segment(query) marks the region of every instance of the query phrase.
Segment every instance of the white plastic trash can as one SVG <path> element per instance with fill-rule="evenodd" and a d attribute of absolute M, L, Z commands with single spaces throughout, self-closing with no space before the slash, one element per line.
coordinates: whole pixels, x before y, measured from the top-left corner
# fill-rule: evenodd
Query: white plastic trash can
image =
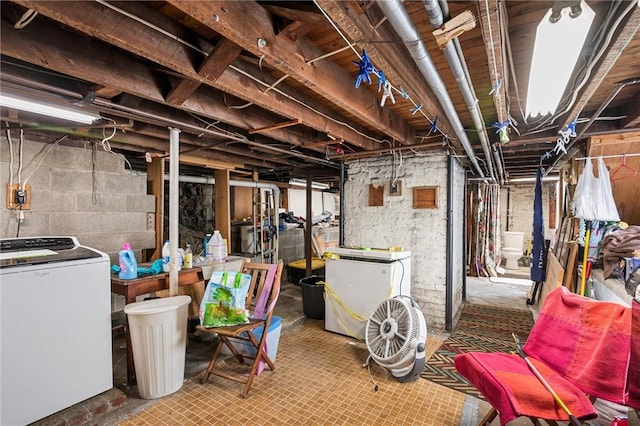
<path fill-rule="evenodd" d="M 188 309 L 192 297 L 187 296 L 175 296 L 128 304 L 124 309 L 127 316 L 139 394 L 142 399 L 152 399 L 161 397 L 177 391 L 182 387 L 184 378 L 187 327 Z"/>

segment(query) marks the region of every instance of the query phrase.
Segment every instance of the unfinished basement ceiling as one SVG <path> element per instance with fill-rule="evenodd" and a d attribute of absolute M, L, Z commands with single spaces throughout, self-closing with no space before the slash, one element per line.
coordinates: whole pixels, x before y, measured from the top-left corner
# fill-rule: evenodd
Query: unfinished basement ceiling
<path fill-rule="evenodd" d="M 115 127 L 119 129 L 109 143 L 135 163 L 143 164 L 145 153 L 161 157 L 169 151 L 167 126 L 181 129 L 181 167 L 196 173 L 204 167 L 230 169 L 233 177 L 248 177 L 257 172 L 261 179 L 284 181 L 309 174 L 317 181 L 336 182 L 342 160 L 388 154 L 392 148 L 404 152 L 450 149 L 470 171 L 469 176 L 503 183 L 517 177 L 532 177 L 540 163 L 555 172 L 570 156 L 584 151 L 589 136 L 640 131 L 640 84 L 640 8 L 635 1 L 588 1 L 596 16 L 558 114 L 542 121 L 523 118 L 536 27 L 550 7 L 577 4 L 571 1 L 357 1 L 158 1 L 136 2 L 78 1 L 18 1 L 1 1 L 1 90 L 62 103 L 71 103 L 100 113 L 103 118 L 94 128 L 74 126 L 2 107 L 2 128 L 24 128 L 28 135 L 47 141 L 68 133 L 74 138 L 100 140 Z M 458 43 L 473 91 L 463 95 L 443 50 L 438 47 L 426 5 L 436 14 L 442 12 L 445 35 L 460 35 L 449 44 L 454 51 Z M 363 48 L 377 70 L 383 70 L 393 95 L 380 106 L 384 91 L 375 75 L 355 88 Z M 426 47 L 431 74 L 427 80 L 410 51 L 421 48 L 409 35 L 416 34 Z M 568 155 L 556 148 L 561 131 L 577 118 L 576 135 L 566 145 Z M 508 141 L 499 139 L 497 124 L 507 122 Z"/>

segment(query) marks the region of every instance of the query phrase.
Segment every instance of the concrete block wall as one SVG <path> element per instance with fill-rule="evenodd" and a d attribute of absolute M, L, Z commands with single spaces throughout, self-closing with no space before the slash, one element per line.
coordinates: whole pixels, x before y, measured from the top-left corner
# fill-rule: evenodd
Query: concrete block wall
<path fill-rule="evenodd" d="M 141 259 L 141 250 L 155 247 L 155 229 L 147 229 L 147 213 L 155 213 L 155 197 L 147 194 L 146 176 L 136 174 L 125 168 L 123 157 L 106 152 L 99 146 L 95 158 L 95 165 L 92 159 L 91 142 L 86 142 L 83 147 L 44 144 L 40 142 L 25 140 L 22 149 L 22 167 L 20 179 L 23 183 L 29 177 L 28 183 L 31 187 L 31 209 L 24 211 L 24 222 L 20 225 L 19 236 L 76 236 L 81 244 L 109 253 L 112 264 L 117 263 L 119 250 L 124 242 L 132 243 L 137 259 Z M 6 185 L 10 179 L 10 169 L 13 168 L 13 182 L 18 183 L 19 155 L 19 135 L 12 131 L 13 161 L 12 166 L 8 140 L 4 132 L 0 141 L 0 176 L 2 184 L 3 204 L 0 210 L 0 238 L 15 238 L 17 230 L 16 210 L 8 210 L 6 203 Z M 122 303 L 114 298 L 114 308 L 118 309 Z"/>
<path fill-rule="evenodd" d="M 282 260 L 285 265 L 293 261 L 299 260 L 305 258 L 304 245 L 304 228 L 298 228 L 278 232 L 278 255 L 280 260 Z"/>
<path fill-rule="evenodd" d="M 348 163 L 349 170 L 344 192 L 345 205 L 344 222 L 345 245 L 376 247 L 400 246 L 412 252 L 412 295 L 422 309 L 430 329 L 444 330 L 445 322 L 447 191 L 447 156 L 443 153 L 420 153 L 409 157 L 405 156 L 397 174 L 402 182 L 402 196 L 389 195 L 392 167 L 392 157 L 359 160 Z M 438 186 L 438 209 L 413 209 L 413 187 Z M 384 185 L 384 206 L 369 207 L 369 184 Z M 458 270 L 454 275 L 459 283 L 455 283 L 456 304 L 461 303 L 461 279 L 465 263 L 461 261 L 455 265 Z M 456 185 L 461 187 L 458 192 L 460 207 L 464 202 L 463 189 L 464 175 L 461 169 L 456 172 Z M 454 306 L 454 312 L 458 311 L 459 306 Z"/>

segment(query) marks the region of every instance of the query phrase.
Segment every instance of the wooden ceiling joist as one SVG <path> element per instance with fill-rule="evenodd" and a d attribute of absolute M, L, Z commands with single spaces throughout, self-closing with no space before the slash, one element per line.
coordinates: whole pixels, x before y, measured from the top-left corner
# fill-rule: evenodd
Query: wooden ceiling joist
<path fill-rule="evenodd" d="M 409 142 L 413 141 L 415 131 L 402 119 L 392 112 L 384 110 L 375 96 L 367 90 L 355 90 L 353 77 L 331 61 L 319 61 L 310 66 L 305 60 L 317 57 L 323 54 L 316 46 L 304 39 L 300 39 L 297 43 L 275 34 L 271 19 L 267 10 L 254 1 L 229 1 L 201 2 L 169 0 L 170 4 L 192 18 L 256 55 L 307 87 L 338 106 L 355 114 L 363 123 L 397 140 Z M 250 26 L 244 25 L 247 21 L 253 22 Z M 209 19 L 215 14 L 219 19 Z"/>
<path fill-rule="evenodd" d="M 64 2 L 55 1 L 45 2 L 18 0 L 17 3 L 37 11 L 41 14 L 102 41 L 161 65 L 188 78 L 206 84 L 255 104 L 260 107 L 291 119 L 302 118 L 306 125 L 320 131 L 327 131 L 364 148 L 378 146 L 375 142 L 350 128 L 341 124 L 339 119 L 330 120 L 293 101 L 283 97 L 273 91 L 264 91 L 256 82 L 228 69 L 216 81 L 211 81 L 204 76 L 200 76 L 194 68 L 193 58 L 194 51 L 173 38 L 162 34 L 135 20 L 125 19 L 119 14 L 97 3 L 84 1 Z M 147 14 L 153 15 L 153 21 L 162 21 L 163 28 L 173 29 L 176 23 L 150 9 Z M 19 32 L 38 32 L 37 45 L 46 44 L 50 35 L 40 28 L 34 29 L 30 26 Z M 246 29 L 247 15 L 237 24 Z M 34 61 L 32 56 L 19 55 L 27 62 Z M 119 75 L 129 77 L 130 72 Z M 7 31 L 18 32 L 7 27 Z M 154 77 L 145 81 L 152 82 Z M 3 40 L 5 30 L 3 25 Z M 53 31 L 61 32 L 57 28 Z"/>
<path fill-rule="evenodd" d="M 249 134 L 260 133 L 264 132 L 269 130 L 280 129 L 300 124 L 302 123 L 302 119 L 295 119 L 293 120 L 292 120 L 276 124 L 259 128 L 254 129 L 250 129 L 248 132 Z"/>

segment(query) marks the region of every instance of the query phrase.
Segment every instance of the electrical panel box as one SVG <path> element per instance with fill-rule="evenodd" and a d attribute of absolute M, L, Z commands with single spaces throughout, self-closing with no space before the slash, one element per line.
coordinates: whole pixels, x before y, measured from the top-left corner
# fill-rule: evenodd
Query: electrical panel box
<path fill-rule="evenodd" d="M 7 208 L 13 210 L 30 210 L 31 194 L 31 188 L 28 184 L 23 186 L 20 184 L 7 184 L 6 188 L 6 194 Z"/>

